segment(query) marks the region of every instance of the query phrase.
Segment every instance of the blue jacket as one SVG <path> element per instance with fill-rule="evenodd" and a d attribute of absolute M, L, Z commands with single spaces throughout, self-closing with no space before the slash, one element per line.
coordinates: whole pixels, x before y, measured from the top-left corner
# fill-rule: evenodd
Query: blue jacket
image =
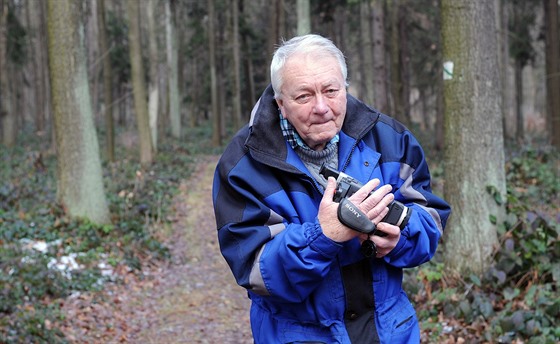
<path fill-rule="evenodd" d="M 339 136 L 339 169 L 363 183 L 378 177 L 382 184 L 391 184 L 396 198 L 414 211 L 395 248 L 382 259 L 363 257 L 358 239 L 339 244 L 325 236 L 317 219 L 317 214 L 323 191 L 283 136 L 279 124 L 279 111 L 269 85 L 253 109 L 250 123 L 237 133 L 222 155 L 214 174 L 213 197 L 220 249 L 239 285 L 247 289 L 251 301 L 251 324 L 255 343 L 289 343 L 303 341 L 331 343 L 420 343 L 420 333 L 414 309 L 402 288 L 403 268 L 416 267 L 432 258 L 450 212 L 448 204 L 431 193 L 430 176 L 422 148 L 414 137 L 403 125 L 348 95 L 345 121 Z"/>

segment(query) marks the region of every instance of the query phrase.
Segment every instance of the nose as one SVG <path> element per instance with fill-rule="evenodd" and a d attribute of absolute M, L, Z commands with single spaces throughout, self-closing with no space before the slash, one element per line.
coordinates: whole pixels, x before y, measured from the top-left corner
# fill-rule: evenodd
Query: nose
<path fill-rule="evenodd" d="M 315 98 L 315 103 L 313 109 L 315 113 L 320 114 L 324 114 L 328 112 L 329 109 L 326 98 L 321 94 L 318 94 Z"/>

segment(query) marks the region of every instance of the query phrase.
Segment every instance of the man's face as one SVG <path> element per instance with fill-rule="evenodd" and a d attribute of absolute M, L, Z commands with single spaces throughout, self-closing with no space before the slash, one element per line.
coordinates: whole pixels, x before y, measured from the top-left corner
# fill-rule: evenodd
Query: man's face
<path fill-rule="evenodd" d="M 276 100 L 283 116 L 293 125 L 306 144 L 314 150 L 322 150 L 326 145 L 341 129 L 346 114 L 346 92 L 345 83 L 336 58 L 332 57 L 319 57 L 315 55 L 299 54 L 291 57 L 286 63 L 283 70 L 283 83 L 280 97 Z"/>

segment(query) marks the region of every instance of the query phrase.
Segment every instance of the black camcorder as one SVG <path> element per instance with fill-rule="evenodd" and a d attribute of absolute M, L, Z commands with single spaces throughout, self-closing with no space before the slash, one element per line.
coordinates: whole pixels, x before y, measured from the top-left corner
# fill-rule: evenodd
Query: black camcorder
<path fill-rule="evenodd" d="M 358 224 L 355 220 L 363 221 L 366 219 L 365 214 L 359 214 L 359 209 L 351 204 L 347 205 L 348 202 L 342 202 L 347 198 L 351 196 L 363 186 L 359 181 L 344 173 L 336 170 L 323 163 L 319 173 L 326 179 L 331 176 L 336 179 L 337 185 L 333 201 L 339 203 L 344 203 L 344 208 L 350 209 L 349 215 L 341 215 L 339 209 L 339 220 L 342 216 L 346 221 L 341 221 L 345 224 L 356 230 L 369 234 L 375 231 L 375 225 L 372 230 L 368 227 L 372 226 L 366 222 L 372 223 L 370 220 Z M 397 201 L 393 201 L 389 206 L 389 212 L 381 221 L 400 227 L 401 231 L 407 224 L 413 210 Z M 378 235 L 383 236 L 382 232 L 374 232 Z M 363 228 L 365 225 L 369 229 Z M 343 208 L 342 205 L 338 208 Z"/>

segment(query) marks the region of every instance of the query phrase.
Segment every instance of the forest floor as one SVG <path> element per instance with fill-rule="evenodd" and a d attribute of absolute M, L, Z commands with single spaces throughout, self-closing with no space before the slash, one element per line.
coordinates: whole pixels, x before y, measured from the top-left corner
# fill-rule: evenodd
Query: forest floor
<path fill-rule="evenodd" d="M 211 196 L 212 177 L 218 156 L 203 157 L 188 180 L 181 182 L 180 192 L 173 201 L 175 211 L 172 228 L 168 230 L 164 241 L 170 249 L 171 257 L 169 263 L 155 262 L 146 259 L 141 276 L 125 271 L 120 272 L 122 283 L 111 284 L 102 293 L 86 293 L 74 295 L 65 301 L 62 308 L 65 320 L 60 326 L 70 342 L 83 343 L 232 343 L 238 344 L 252 343 L 249 319 L 249 300 L 245 291 L 237 285 L 225 261 L 219 252 Z"/>

